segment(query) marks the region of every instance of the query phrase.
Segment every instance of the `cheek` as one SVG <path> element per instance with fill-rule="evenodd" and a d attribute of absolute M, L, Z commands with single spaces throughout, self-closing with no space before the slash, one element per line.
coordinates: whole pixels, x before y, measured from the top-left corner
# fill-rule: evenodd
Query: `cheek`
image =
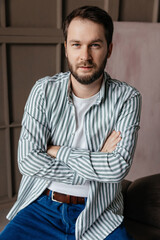
<path fill-rule="evenodd" d="M 72 52 L 73 53 L 69 52 L 68 52 L 66 56 L 71 63 L 74 64 L 78 61 L 78 55 L 76 53 Z"/>
<path fill-rule="evenodd" d="M 102 61 L 103 63 L 104 58 L 104 54 L 99 54 L 101 55 L 92 55 L 92 61 L 96 63 L 97 65 L 101 65 Z"/>
<path fill-rule="evenodd" d="M 107 50 L 106 53 L 105 53 L 105 51 L 98 56 L 97 56 L 97 62 L 100 64 L 106 59 L 106 56 L 107 56 Z M 105 53 L 105 54 L 104 53 Z"/>

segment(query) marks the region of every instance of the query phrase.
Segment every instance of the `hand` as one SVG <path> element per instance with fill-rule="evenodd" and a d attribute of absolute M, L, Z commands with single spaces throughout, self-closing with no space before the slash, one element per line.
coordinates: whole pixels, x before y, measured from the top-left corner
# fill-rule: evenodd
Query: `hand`
<path fill-rule="evenodd" d="M 101 150 L 101 152 L 106 152 L 110 153 L 114 151 L 115 150 L 118 143 L 120 142 L 121 138 L 120 134 L 121 134 L 119 131 L 117 132 L 114 130 L 109 137 L 108 137 Z"/>
<path fill-rule="evenodd" d="M 57 153 L 60 147 L 61 146 L 48 146 L 47 153 L 49 155 L 52 157 L 56 158 Z"/>

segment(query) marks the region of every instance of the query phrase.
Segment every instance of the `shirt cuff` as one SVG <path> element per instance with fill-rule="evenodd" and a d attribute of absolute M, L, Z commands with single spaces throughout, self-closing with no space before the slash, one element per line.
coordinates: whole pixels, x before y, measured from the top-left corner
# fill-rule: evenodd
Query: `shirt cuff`
<path fill-rule="evenodd" d="M 61 146 L 59 150 L 58 150 L 56 158 L 65 163 L 66 165 L 68 163 L 69 157 L 71 150 L 71 148 L 70 147 L 62 146 L 62 148 Z"/>

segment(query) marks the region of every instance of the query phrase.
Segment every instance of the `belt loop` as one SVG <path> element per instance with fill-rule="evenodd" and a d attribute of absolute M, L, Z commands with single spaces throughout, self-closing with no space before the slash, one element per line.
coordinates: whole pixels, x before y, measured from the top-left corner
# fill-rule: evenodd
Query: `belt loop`
<path fill-rule="evenodd" d="M 70 195 L 66 195 L 67 201 L 66 203 L 68 204 L 71 203 L 71 196 Z"/>

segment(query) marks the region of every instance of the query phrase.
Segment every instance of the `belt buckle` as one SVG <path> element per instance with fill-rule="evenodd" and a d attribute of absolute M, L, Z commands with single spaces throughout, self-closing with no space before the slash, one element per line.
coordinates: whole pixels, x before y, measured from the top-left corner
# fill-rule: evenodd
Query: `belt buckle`
<path fill-rule="evenodd" d="M 55 201 L 54 196 L 54 191 L 52 191 L 51 196 L 51 200 L 54 201 Z"/>
<path fill-rule="evenodd" d="M 54 191 L 52 191 L 51 195 L 51 199 L 52 201 L 61 203 L 61 202 L 54 199 Z"/>

